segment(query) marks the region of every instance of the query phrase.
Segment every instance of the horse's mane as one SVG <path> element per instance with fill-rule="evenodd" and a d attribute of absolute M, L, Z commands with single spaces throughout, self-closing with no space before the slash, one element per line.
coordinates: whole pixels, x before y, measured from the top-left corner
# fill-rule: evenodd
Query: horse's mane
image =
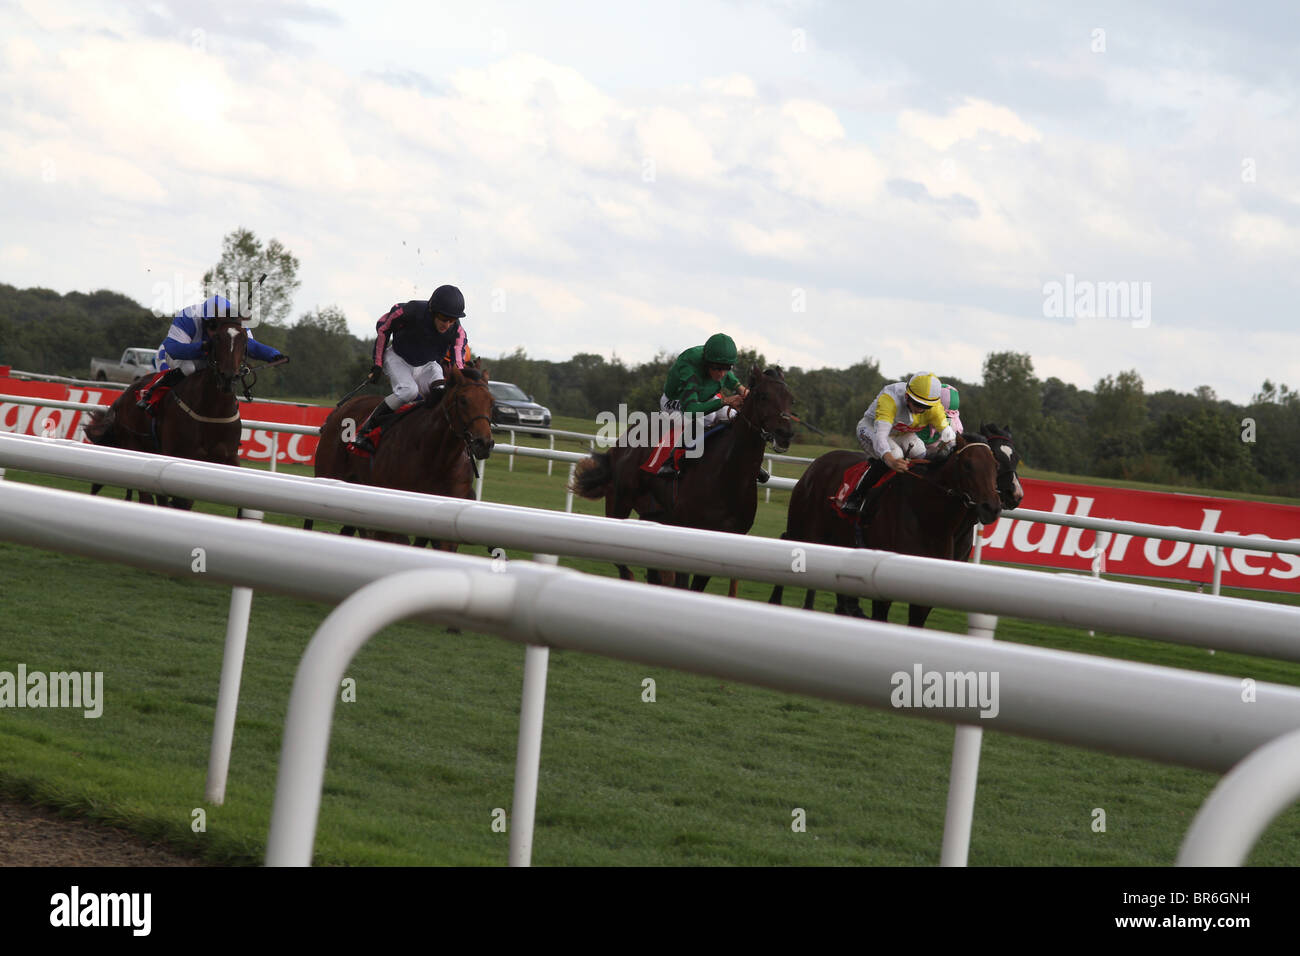
<path fill-rule="evenodd" d="M 466 366 L 460 370 L 461 374 L 472 381 L 483 381 L 483 374 L 477 367 Z"/>

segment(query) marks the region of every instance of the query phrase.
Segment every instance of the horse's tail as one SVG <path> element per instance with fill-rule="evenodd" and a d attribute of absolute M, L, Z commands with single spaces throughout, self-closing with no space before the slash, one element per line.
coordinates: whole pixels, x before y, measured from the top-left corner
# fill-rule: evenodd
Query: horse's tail
<path fill-rule="evenodd" d="M 595 453 L 590 457 L 578 463 L 573 480 L 570 484 L 570 490 L 581 497 L 591 499 L 598 499 L 606 497 L 612 486 L 613 476 L 609 455 L 605 453 Z"/>

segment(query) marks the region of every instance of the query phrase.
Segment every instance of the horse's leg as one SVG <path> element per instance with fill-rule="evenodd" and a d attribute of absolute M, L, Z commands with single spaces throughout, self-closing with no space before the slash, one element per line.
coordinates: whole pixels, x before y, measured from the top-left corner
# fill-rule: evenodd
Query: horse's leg
<path fill-rule="evenodd" d="M 313 530 L 314 524 L 314 519 L 310 518 L 305 518 L 303 522 L 303 530 Z"/>
<path fill-rule="evenodd" d="M 428 537 L 416 537 L 413 542 L 413 546 L 416 548 L 421 549 L 428 547 L 432 542 Z M 437 550 L 436 545 L 434 550 Z"/>
<path fill-rule="evenodd" d="M 928 606 L 923 606 L 913 604 L 909 605 L 908 625 L 913 627 L 924 628 L 927 619 L 933 607 Z"/>
<path fill-rule="evenodd" d="M 783 596 L 784 586 L 779 584 L 774 587 L 767 603 L 779 605 L 783 604 Z"/>
<path fill-rule="evenodd" d="M 188 499 L 177 497 L 170 498 L 170 506 L 175 509 L 188 511 L 193 509 L 194 502 L 192 499 Z"/>
<path fill-rule="evenodd" d="M 358 529 L 354 526 L 347 525 L 340 528 L 339 534 L 342 536 L 346 536 L 350 537 L 358 534 Z"/>
<path fill-rule="evenodd" d="M 104 485 L 100 483 L 96 483 L 92 485 L 90 493 L 92 496 L 97 495 Z"/>
<path fill-rule="evenodd" d="M 806 592 L 803 608 L 805 610 L 813 610 L 817 591 L 813 589 L 808 589 Z"/>
<path fill-rule="evenodd" d="M 738 598 L 739 579 L 731 578 L 728 590 L 728 597 L 733 598 Z"/>
<path fill-rule="evenodd" d="M 888 622 L 889 612 L 892 605 L 892 601 L 872 599 L 872 611 L 871 618 L 877 621 Z"/>
<path fill-rule="evenodd" d="M 691 582 L 690 588 L 693 592 L 702 593 L 706 588 L 712 577 L 706 575 L 696 574 Z"/>
<path fill-rule="evenodd" d="M 634 576 L 632 572 L 628 566 L 621 564 L 617 564 L 616 567 L 619 573 L 620 580 L 632 580 Z"/>
<path fill-rule="evenodd" d="M 659 585 L 664 582 L 662 582 L 660 573 L 657 569 L 647 568 L 646 571 L 646 584 Z"/>

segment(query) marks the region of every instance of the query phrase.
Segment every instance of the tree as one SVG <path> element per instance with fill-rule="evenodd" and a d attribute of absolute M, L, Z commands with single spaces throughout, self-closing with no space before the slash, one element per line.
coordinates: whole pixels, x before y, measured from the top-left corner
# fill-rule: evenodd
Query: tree
<path fill-rule="evenodd" d="M 1136 370 L 1127 370 L 1114 377 L 1106 376 L 1097 383 L 1094 402 L 1088 421 L 1091 451 L 1096 473 L 1106 476 L 1126 477 L 1142 453 L 1142 433 L 1146 418 L 1146 406 L 1142 378 Z"/>
<path fill-rule="evenodd" d="M 251 230 L 239 227 L 224 238 L 221 258 L 213 268 L 204 274 L 203 282 L 206 296 L 222 295 L 236 305 L 242 315 L 252 315 L 254 325 L 264 321 L 284 325 L 290 313 L 294 294 L 301 283 L 297 276 L 299 261 L 275 238 L 264 246 Z M 267 279 L 259 286 L 257 281 L 264 273 Z"/>

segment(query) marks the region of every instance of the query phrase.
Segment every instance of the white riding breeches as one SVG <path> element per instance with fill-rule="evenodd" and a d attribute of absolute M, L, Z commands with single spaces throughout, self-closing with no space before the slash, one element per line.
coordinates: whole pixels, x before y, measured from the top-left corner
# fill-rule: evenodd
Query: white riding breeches
<path fill-rule="evenodd" d="M 403 405 L 428 396 L 431 386 L 444 379 L 441 363 L 434 361 L 415 368 L 410 365 L 393 351 L 391 347 L 385 350 L 383 368 L 390 380 L 393 392 L 383 400 L 391 409 L 395 410 Z"/>
<path fill-rule="evenodd" d="M 916 432 L 899 432 L 890 434 L 888 442 L 889 452 L 899 459 L 922 459 L 926 457 L 927 450 L 925 445 Z M 870 458 L 876 458 L 873 435 L 859 427 L 857 437 L 861 446 Z"/>
<path fill-rule="evenodd" d="M 706 429 L 720 420 L 726 421 L 735 417 L 735 409 L 725 406 L 713 412 L 704 414 L 700 421 L 701 426 Z M 665 395 L 661 393 L 661 410 L 666 413 L 680 412 L 680 402 L 668 399 Z"/>

